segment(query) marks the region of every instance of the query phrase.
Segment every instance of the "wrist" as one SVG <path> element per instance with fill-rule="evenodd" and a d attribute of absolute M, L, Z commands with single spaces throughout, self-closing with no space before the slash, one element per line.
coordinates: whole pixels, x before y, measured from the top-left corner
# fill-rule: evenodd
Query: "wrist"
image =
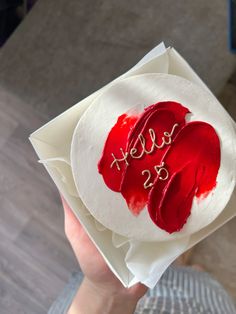
<path fill-rule="evenodd" d="M 123 287 L 120 289 L 114 289 L 104 286 L 100 284 L 95 284 L 85 277 L 74 299 L 68 312 L 68 314 L 91 314 L 95 313 L 114 314 L 119 314 L 124 313 L 129 314 L 133 314 L 135 310 L 138 301 L 140 297 L 135 296 L 128 293 L 129 289 Z"/>

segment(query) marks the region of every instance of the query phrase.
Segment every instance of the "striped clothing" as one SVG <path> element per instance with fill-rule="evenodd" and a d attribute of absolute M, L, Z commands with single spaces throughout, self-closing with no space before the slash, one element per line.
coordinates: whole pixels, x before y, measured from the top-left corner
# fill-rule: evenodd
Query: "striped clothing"
<path fill-rule="evenodd" d="M 139 301 L 135 313 L 140 314 L 175 313 L 188 313 L 197 314 L 201 313 L 228 314 L 235 314 L 236 312 L 232 301 L 222 286 L 207 273 L 196 271 L 189 267 L 170 267 L 164 274 L 159 282 L 153 290 L 149 289 L 148 293 Z"/>
<path fill-rule="evenodd" d="M 176 314 L 198 314 L 202 313 L 206 314 L 236 314 L 236 310 L 232 301 L 222 286 L 207 273 L 194 270 L 190 267 L 169 267 L 153 290 L 149 289 L 145 296 L 141 298 L 137 305 L 135 314 L 167 314 L 171 313 Z M 62 293 L 49 310 L 48 314 L 62 314 L 66 313 L 83 278 L 82 273 L 75 273 L 70 282 Z"/>

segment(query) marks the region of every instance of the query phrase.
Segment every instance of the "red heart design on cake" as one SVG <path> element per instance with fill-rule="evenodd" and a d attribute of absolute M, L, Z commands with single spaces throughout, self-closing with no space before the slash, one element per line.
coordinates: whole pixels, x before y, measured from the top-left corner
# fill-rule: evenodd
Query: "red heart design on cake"
<path fill-rule="evenodd" d="M 190 111 L 179 103 L 171 101 L 157 103 L 146 108 L 143 113 L 136 115 L 124 114 L 120 116 L 108 135 L 98 167 L 99 172 L 103 177 L 105 184 L 113 191 L 120 192 L 125 199 L 129 208 L 134 215 L 138 215 L 147 204 L 150 217 L 157 226 L 170 233 L 180 230 L 186 222 L 191 212 L 193 197 L 206 197 L 211 190 L 216 186 L 216 179 L 220 164 L 220 142 L 215 130 L 209 123 L 197 121 L 186 123 L 185 117 Z"/>

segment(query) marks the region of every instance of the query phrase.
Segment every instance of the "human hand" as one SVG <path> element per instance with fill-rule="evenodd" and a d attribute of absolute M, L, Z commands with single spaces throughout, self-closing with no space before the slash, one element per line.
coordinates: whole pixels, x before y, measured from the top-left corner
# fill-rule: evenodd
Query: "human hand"
<path fill-rule="evenodd" d="M 65 232 L 85 277 L 69 310 L 68 314 L 77 313 L 89 314 L 98 313 L 110 313 L 115 314 L 124 313 L 128 314 L 134 312 L 138 300 L 146 293 L 147 289 L 145 285 L 138 283 L 130 288 L 125 288 L 112 272 L 97 249 L 64 199 L 62 199 L 65 215 Z"/>

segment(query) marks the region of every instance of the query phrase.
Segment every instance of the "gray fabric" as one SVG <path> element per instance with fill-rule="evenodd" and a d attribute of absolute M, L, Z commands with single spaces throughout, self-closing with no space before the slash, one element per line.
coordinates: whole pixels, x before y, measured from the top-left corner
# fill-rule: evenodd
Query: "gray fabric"
<path fill-rule="evenodd" d="M 222 286 L 207 273 L 205 272 L 194 271 L 191 267 L 182 267 L 174 268 L 172 267 L 167 270 L 162 277 L 159 283 L 142 298 L 138 304 L 136 310 L 136 314 L 177 313 L 181 313 L 185 314 L 189 313 L 196 314 L 202 313 L 227 314 L 235 314 L 236 312 L 232 301 Z"/>
<path fill-rule="evenodd" d="M 179 313 L 186 314 L 190 313 L 195 314 L 203 313 L 212 314 L 236 314 L 235 308 L 231 299 L 223 287 L 206 272 L 200 272 L 188 267 L 170 267 L 164 274 L 154 289 L 149 289 L 145 296 L 138 302 L 136 309 L 135 314 L 157 314 L 161 313 L 165 314 L 172 313 L 177 314 Z M 83 276 L 81 272 L 73 274 L 73 275 L 70 281 L 62 293 L 54 303 L 48 313 L 51 314 L 62 314 L 67 313 L 69 307 L 77 290 L 81 283 Z"/>
<path fill-rule="evenodd" d="M 169 45 L 174 46 L 190 63 L 197 72 L 215 93 L 219 92 L 233 71 L 235 63 L 235 57 L 229 53 L 227 46 L 227 1 L 217 0 L 206 1 L 202 0 L 192 1 L 180 0 L 176 1 L 172 0 L 108 0 L 72 0 L 68 1 L 60 0 L 40 0 L 6 44 L 0 52 L 0 84 L 23 101 L 46 115 L 53 117 L 110 81 L 134 65 L 145 54 L 156 45 L 163 40 Z"/>
<path fill-rule="evenodd" d="M 67 313 L 69 307 L 83 279 L 83 273 L 80 271 L 73 273 L 69 282 L 53 304 L 52 305 L 48 312 L 48 314 L 60 314 Z"/>

